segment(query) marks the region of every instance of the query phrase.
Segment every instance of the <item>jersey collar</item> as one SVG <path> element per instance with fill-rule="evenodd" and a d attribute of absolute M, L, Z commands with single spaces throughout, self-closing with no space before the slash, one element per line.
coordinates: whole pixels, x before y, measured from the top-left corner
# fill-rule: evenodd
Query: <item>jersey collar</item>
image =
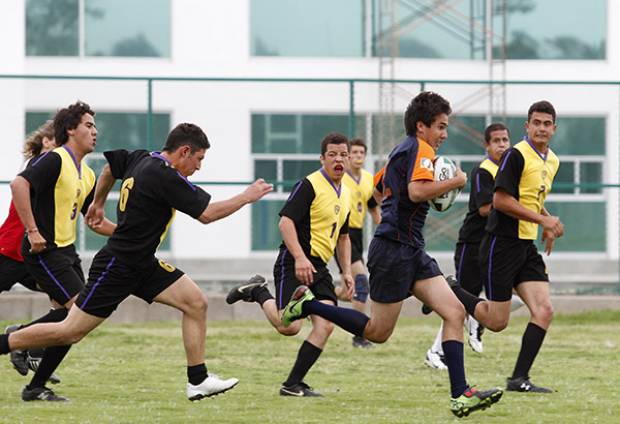
<path fill-rule="evenodd" d="M 340 198 L 342 184 L 340 187 L 336 187 L 336 186 L 324 169 L 325 168 L 321 167 L 320 170 L 321 173 L 330 184 L 332 186 L 336 193 L 338 198 Z"/>
<path fill-rule="evenodd" d="M 63 144 L 62 147 L 68 152 L 74 163 L 78 172 L 78 175 L 80 179 L 81 177 L 81 165 L 77 160 L 74 154 L 71 150 L 70 148 Z"/>
<path fill-rule="evenodd" d="M 346 172 L 354 181 L 357 185 L 359 185 L 361 181 L 362 177 L 362 175 L 360 172 L 360 176 L 361 177 L 357 178 L 348 170 Z"/>
<path fill-rule="evenodd" d="M 548 154 L 549 150 L 548 148 L 547 153 L 543 154 L 541 153 L 531 141 L 528 136 L 525 136 L 524 139 L 543 161 L 546 161 Z"/>
<path fill-rule="evenodd" d="M 155 151 L 150 153 L 151 156 L 161 160 L 165 162 L 168 166 L 172 167 L 172 163 L 165 157 L 162 155 L 160 151 Z"/>
<path fill-rule="evenodd" d="M 487 154 L 486 159 L 487 159 L 491 162 L 497 166 L 499 166 L 499 162 L 496 161 L 489 156 Z"/>

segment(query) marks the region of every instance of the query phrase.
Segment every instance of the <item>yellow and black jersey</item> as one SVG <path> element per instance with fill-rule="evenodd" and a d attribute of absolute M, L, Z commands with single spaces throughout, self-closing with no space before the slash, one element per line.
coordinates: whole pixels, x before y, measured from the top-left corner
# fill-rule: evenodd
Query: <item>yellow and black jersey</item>
<path fill-rule="evenodd" d="M 167 233 L 177 210 L 197 219 L 209 204 L 211 196 L 203 190 L 193 184 L 170 164 L 167 159 L 158 152 L 116 150 L 104 152 L 113 176 L 122 181 L 119 201 L 117 207 L 117 227 L 104 248 L 119 261 L 137 266 L 150 264 L 157 248 Z"/>
<path fill-rule="evenodd" d="M 294 222 L 299 242 L 306 256 L 315 264 L 325 266 L 334 253 L 339 235 L 348 233 L 350 205 L 350 194 L 348 189 L 343 183 L 337 188 L 322 167 L 297 183 L 279 215 L 288 217 Z M 280 249 L 287 249 L 283 242 Z"/>
<path fill-rule="evenodd" d="M 495 190 L 501 189 L 518 200 L 522 206 L 536 213 L 541 213 L 545 199 L 552 187 L 553 180 L 558 170 L 560 163 L 558 157 L 550 150 L 545 154 L 540 153 L 532 143 L 526 138 L 504 153 L 496 177 Z M 527 240 L 533 240 L 537 238 L 538 224 L 513 218 L 494 209 L 489 217 L 486 230 L 493 234 Z"/>
<path fill-rule="evenodd" d="M 470 180 L 470 193 L 468 206 L 468 210 L 463 223 L 459 231 L 459 237 L 458 241 L 464 243 L 477 243 L 481 241 L 487 221 L 487 217 L 484 217 L 479 214 L 479 208 L 485 205 L 492 203 L 494 190 L 495 178 L 498 168 L 498 164 L 488 157 L 472 170 Z"/>
<path fill-rule="evenodd" d="M 47 242 L 47 250 L 72 245 L 75 241 L 77 216 L 79 212 L 85 214 L 94 196 L 94 188 L 96 180 L 94 171 L 84 162 L 78 163 L 73 153 L 67 146 L 61 146 L 32 160 L 24 171 L 18 175 L 29 181 L 31 188 L 30 193 L 31 205 L 37 227 L 40 233 Z M 22 253 L 29 254 L 29 244 L 26 236 Z"/>
<path fill-rule="evenodd" d="M 373 197 L 374 186 L 373 175 L 367 171 L 362 169 L 359 179 L 348 173 L 345 174 L 342 181 L 349 189 L 351 200 L 349 224 L 349 228 L 362 229 L 365 217 L 368 210 L 378 206 Z"/>

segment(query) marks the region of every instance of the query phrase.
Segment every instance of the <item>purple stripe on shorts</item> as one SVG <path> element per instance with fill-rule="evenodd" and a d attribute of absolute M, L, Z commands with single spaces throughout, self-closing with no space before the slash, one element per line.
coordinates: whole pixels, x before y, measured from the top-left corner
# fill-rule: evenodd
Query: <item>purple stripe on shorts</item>
<path fill-rule="evenodd" d="M 509 157 L 512 152 L 512 149 L 508 151 L 508 152 L 504 158 L 501 166 L 500 171 L 503 171 L 505 167 L 507 161 Z"/>
<path fill-rule="evenodd" d="M 458 282 L 461 283 L 461 276 L 462 266 L 465 254 L 466 248 L 466 244 L 463 244 L 463 249 L 462 247 L 461 255 L 459 260 L 459 264 L 456 277 Z"/>
<path fill-rule="evenodd" d="M 488 274 L 487 289 L 487 296 L 489 300 L 493 300 L 492 291 L 492 281 L 491 277 L 492 273 L 492 260 L 494 248 L 496 240 L 496 236 L 493 236 L 490 247 L 489 256 Z"/>
<path fill-rule="evenodd" d="M 40 264 L 55 283 L 61 290 L 68 300 L 72 299 L 66 290 L 57 279 L 53 274 L 49 268 L 47 266 L 40 255 L 37 257 Z"/>
<path fill-rule="evenodd" d="M 104 280 L 108 273 L 111 267 L 114 263 L 116 258 L 112 256 L 112 258 L 109 262 L 105 268 L 105 269 L 99 277 L 84 301 L 80 307 L 80 310 L 84 308 L 96 289 L 100 283 Z"/>
<path fill-rule="evenodd" d="M 287 251 L 288 250 L 284 249 L 283 252 L 280 265 L 281 265 L 281 270 L 280 287 L 278 299 L 279 309 L 283 309 L 282 300 L 283 290 L 285 275 L 285 270 L 284 261 Z"/>

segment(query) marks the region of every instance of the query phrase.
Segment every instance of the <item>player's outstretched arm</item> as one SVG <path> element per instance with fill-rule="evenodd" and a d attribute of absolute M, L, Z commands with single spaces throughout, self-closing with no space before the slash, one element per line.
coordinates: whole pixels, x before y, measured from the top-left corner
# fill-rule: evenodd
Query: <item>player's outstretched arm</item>
<path fill-rule="evenodd" d="M 464 187 L 467 182 L 467 175 L 461 170 L 458 167 L 453 178 L 442 181 L 421 180 L 417 181 L 413 181 L 408 184 L 408 191 L 409 197 L 412 202 L 419 203 L 433 199 L 445 193 L 455 189 Z"/>
<path fill-rule="evenodd" d="M 493 207 L 499 211 L 517 219 L 532 222 L 543 226 L 543 231 L 547 231 L 547 238 L 551 236 L 554 238 L 561 237 L 564 232 L 564 227 L 558 217 L 549 215 L 547 211 L 543 208 L 543 213 L 539 214 L 524 207 L 512 196 L 502 189 L 496 189 L 493 199 Z"/>
<path fill-rule="evenodd" d="M 213 222 L 226 217 L 237 211 L 247 204 L 252 203 L 257 201 L 273 190 L 273 185 L 266 182 L 262 178 L 257 180 L 245 189 L 242 193 L 224 201 L 214 202 L 209 204 L 198 218 L 199 221 L 206 224 Z"/>
<path fill-rule="evenodd" d="M 17 176 L 10 184 L 14 204 L 21 221 L 24 224 L 31 247 L 31 253 L 38 253 L 45 249 L 46 245 L 46 241 L 43 236 L 39 233 L 33 213 L 30 197 L 30 182 L 21 176 Z"/>

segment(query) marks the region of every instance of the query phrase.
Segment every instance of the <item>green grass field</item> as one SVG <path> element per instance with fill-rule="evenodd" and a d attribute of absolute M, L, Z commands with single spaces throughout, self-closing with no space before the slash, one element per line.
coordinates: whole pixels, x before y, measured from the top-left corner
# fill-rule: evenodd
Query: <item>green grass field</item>
<path fill-rule="evenodd" d="M 500 402 L 489 409 L 459 420 L 449 412 L 449 388 L 447 372 L 428 369 L 423 363 L 424 354 L 435 334 L 439 318 L 401 319 L 390 341 L 370 351 L 353 350 L 349 335 L 337 328 L 320 360 L 305 380 L 326 396 L 318 399 L 281 398 L 278 394 L 279 385 L 286 377 L 304 335 L 288 338 L 277 335 L 266 322 L 215 322 L 209 324 L 207 343 L 207 364 L 210 370 L 224 377 L 235 376 L 241 380 L 235 389 L 223 395 L 198 402 L 189 402 L 184 395 L 186 379 L 179 323 L 154 323 L 130 325 L 105 325 L 74 347 L 58 371 L 64 381 L 54 389 L 72 400 L 67 404 L 24 403 L 20 399 L 21 388 L 28 380 L 14 372 L 6 356 L 0 362 L 0 422 L 5 423 L 152 423 L 195 422 L 242 423 L 402 423 L 478 422 L 493 423 L 616 423 L 620 421 L 619 386 L 620 311 L 556 317 L 532 372 L 534 383 L 554 387 L 558 393 L 547 395 L 507 393 Z M 514 365 L 526 319 L 520 318 L 512 321 L 508 329 L 499 334 L 485 333 L 485 354 L 475 355 L 466 344 L 466 367 L 469 383 L 484 388 L 503 385 Z"/>

